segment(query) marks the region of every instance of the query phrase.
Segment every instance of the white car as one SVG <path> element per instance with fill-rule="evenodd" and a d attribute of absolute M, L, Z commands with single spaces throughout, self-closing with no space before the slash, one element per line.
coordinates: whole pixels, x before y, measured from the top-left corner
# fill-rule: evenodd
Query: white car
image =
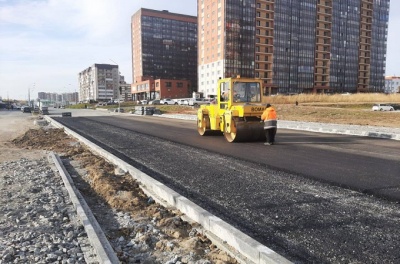
<path fill-rule="evenodd" d="M 178 99 L 177 101 L 179 105 L 188 105 L 189 103 L 190 102 L 186 99 Z"/>
<path fill-rule="evenodd" d="M 169 105 L 176 105 L 179 103 L 169 98 L 166 98 L 160 101 L 160 104 Z"/>
<path fill-rule="evenodd" d="M 394 111 L 394 110 L 393 106 L 386 104 L 374 104 L 372 108 L 373 111 Z"/>
<path fill-rule="evenodd" d="M 193 98 L 189 100 L 189 106 L 194 106 L 196 107 L 202 105 L 210 104 L 210 99 L 206 98 Z"/>

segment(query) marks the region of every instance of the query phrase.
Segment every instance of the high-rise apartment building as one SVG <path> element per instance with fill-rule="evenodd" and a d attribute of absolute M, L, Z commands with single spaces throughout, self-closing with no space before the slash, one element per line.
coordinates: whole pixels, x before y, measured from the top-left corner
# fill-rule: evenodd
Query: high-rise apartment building
<path fill-rule="evenodd" d="M 102 64 L 95 64 L 90 67 L 84 70 L 78 74 L 79 90 L 79 101 L 87 102 L 94 101 L 106 101 L 118 98 L 119 92 L 119 72 L 118 65 Z"/>
<path fill-rule="evenodd" d="M 151 99 L 182 94 L 187 95 L 193 91 L 197 91 L 197 17 L 173 13 L 166 11 L 159 11 L 141 8 L 132 17 L 131 25 L 132 39 L 132 91 L 134 99 Z M 183 82 L 176 82 L 176 87 L 155 87 L 155 80 L 161 79 L 169 80 L 165 83 L 174 83 L 173 80 L 180 80 Z M 178 87 L 178 84 L 182 84 L 188 82 L 190 87 L 186 86 Z M 160 81 L 157 83 L 164 83 L 164 81 Z M 164 95 L 160 95 L 163 90 Z"/>
<path fill-rule="evenodd" d="M 262 78 L 266 94 L 275 93 L 364 92 L 381 92 L 384 88 L 385 61 L 389 5 L 389 0 L 254 0 L 229 1 L 213 0 L 198 0 L 198 55 L 199 91 L 208 94 L 215 94 L 215 85 L 218 78 L 237 76 Z"/>

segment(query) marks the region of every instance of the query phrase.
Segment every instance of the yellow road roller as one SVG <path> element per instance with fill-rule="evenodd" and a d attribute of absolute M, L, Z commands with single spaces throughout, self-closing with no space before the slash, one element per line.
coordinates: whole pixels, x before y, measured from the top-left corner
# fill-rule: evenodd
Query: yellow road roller
<path fill-rule="evenodd" d="M 261 79 L 243 78 L 238 77 L 234 78 L 230 78 L 218 79 L 217 96 L 209 105 L 201 105 L 197 113 L 197 123 L 198 133 L 202 136 L 213 134 L 217 131 L 222 132 L 228 142 L 253 141 L 265 140 L 265 136 L 261 120 L 261 116 L 266 107 L 265 105 L 262 105 L 262 83 Z"/>

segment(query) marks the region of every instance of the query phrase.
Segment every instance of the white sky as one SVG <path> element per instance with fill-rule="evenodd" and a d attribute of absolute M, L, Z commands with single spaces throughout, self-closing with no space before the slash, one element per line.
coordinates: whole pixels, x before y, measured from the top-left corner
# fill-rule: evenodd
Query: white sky
<path fill-rule="evenodd" d="M 131 69 L 131 35 L 130 26 L 131 16 L 142 7 L 157 10 L 167 10 L 171 12 L 197 16 L 197 0 L 0 0 L 0 97 L 14 99 L 27 99 L 29 88 L 33 97 L 39 92 L 54 92 L 61 93 L 78 91 L 78 73 L 95 63 L 118 64 L 120 72 L 129 84 L 132 80 Z M 400 28 L 400 0 L 391 0 L 391 6 L 388 36 L 387 69 L 387 75 L 400 75 L 400 54 L 398 46 L 400 42 L 400 35 L 394 32 Z"/>

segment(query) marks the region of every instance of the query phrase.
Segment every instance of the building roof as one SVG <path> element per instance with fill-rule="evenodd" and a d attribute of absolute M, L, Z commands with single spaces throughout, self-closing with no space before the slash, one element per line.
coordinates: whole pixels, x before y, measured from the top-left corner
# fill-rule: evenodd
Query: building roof
<path fill-rule="evenodd" d="M 192 16 L 183 14 L 173 13 L 172 13 L 167 10 L 161 10 L 163 11 L 148 9 L 144 8 L 140 8 L 133 16 L 134 16 L 140 13 L 141 13 L 141 15 L 158 17 L 173 20 L 179 20 L 187 22 L 196 23 L 197 25 L 197 16 Z"/>
<path fill-rule="evenodd" d="M 391 80 L 400 79 L 400 76 L 387 76 L 386 75 L 385 80 Z"/>

